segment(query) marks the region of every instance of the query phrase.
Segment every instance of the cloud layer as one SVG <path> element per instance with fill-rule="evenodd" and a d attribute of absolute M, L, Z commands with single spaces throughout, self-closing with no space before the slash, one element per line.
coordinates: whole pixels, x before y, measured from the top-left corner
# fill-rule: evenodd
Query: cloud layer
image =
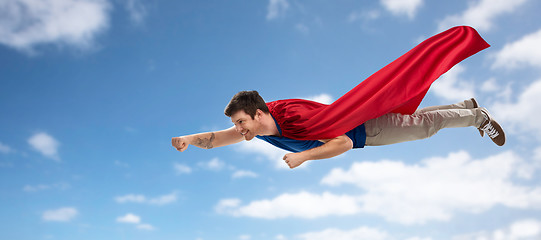
<path fill-rule="evenodd" d="M 368 213 L 380 216 L 389 221 L 405 224 L 421 224 L 431 221 L 449 221 L 456 212 L 481 213 L 499 204 L 510 208 L 526 209 L 537 208 L 541 205 L 541 188 L 517 185 L 512 180 L 518 178 L 527 180 L 532 177 L 533 166 L 525 162 L 512 151 L 508 151 L 481 159 L 473 159 L 467 152 L 461 151 L 444 156 L 426 159 L 419 164 L 407 165 L 399 161 L 358 162 L 353 164 L 350 169 L 334 169 L 321 180 L 321 184 L 333 187 L 344 185 L 354 185 L 363 191 L 362 195 L 348 195 L 325 192 L 321 194 L 305 192 L 283 194 L 271 199 L 256 200 L 243 205 L 241 199 L 222 199 L 216 206 L 216 211 L 223 214 L 256 218 L 273 219 L 292 217 L 310 219 L 329 216 L 352 215 L 363 213 Z"/>

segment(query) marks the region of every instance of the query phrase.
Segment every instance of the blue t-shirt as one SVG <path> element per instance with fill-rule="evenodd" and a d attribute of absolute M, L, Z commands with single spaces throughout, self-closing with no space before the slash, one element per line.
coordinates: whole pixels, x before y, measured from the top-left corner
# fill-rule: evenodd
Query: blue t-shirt
<path fill-rule="evenodd" d="M 256 137 L 269 143 L 277 147 L 288 151 L 295 152 L 299 152 L 314 148 L 323 145 L 324 143 L 320 141 L 316 140 L 297 140 L 279 136 L 260 136 L 256 136 Z M 364 148 L 366 140 L 366 134 L 364 124 L 362 124 L 347 132 L 346 135 L 352 140 L 353 144 L 353 148 Z M 283 135 L 280 127 L 275 120 L 276 127 L 278 128 L 280 135 Z"/>

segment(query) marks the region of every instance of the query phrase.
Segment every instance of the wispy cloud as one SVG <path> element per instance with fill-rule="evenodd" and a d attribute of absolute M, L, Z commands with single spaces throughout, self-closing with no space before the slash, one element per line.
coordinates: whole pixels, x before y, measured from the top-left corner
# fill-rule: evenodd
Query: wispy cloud
<path fill-rule="evenodd" d="M 364 10 L 362 11 L 357 11 L 351 12 L 348 16 L 348 21 L 351 22 L 363 21 L 374 20 L 379 18 L 381 14 L 378 10 Z"/>
<path fill-rule="evenodd" d="M 541 42 L 541 29 L 536 32 L 529 34 L 514 42 L 506 44 L 503 48 L 494 55 L 495 60 L 492 66 L 493 69 L 501 68 L 508 69 L 515 69 L 523 67 L 533 67 L 537 68 L 541 67 L 541 47 L 539 43 Z"/>
<path fill-rule="evenodd" d="M 63 207 L 65 208 L 61 208 L 52 210 L 48 210 L 42 213 L 42 220 L 47 221 L 68 222 L 75 218 L 78 214 L 78 212 L 76 208 L 70 207 Z"/>
<path fill-rule="evenodd" d="M 116 221 L 122 223 L 131 223 L 136 224 L 140 223 L 141 219 L 140 217 L 134 214 L 130 213 L 127 214 L 123 216 L 117 217 Z"/>
<path fill-rule="evenodd" d="M 250 141 L 244 141 L 240 143 L 235 146 L 238 151 L 251 154 L 256 154 L 257 156 L 261 156 L 267 160 L 269 160 L 274 167 L 278 169 L 287 170 L 290 168 L 287 165 L 283 160 L 283 156 L 289 152 L 278 148 L 264 141 L 258 139 L 254 139 Z M 303 164 L 301 167 L 305 165 Z"/>
<path fill-rule="evenodd" d="M 5 154 L 9 153 L 13 151 L 10 146 L 3 144 L 1 141 L 0 144 L 0 153 L 4 153 Z"/>
<path fill-rule="evenodd" d="M 439 78 L 431 87 L 431 92 L 440 97 L 448 101 L 459 101 L 470 98 L 474 96 L 474 86 L 472 81 L 464 80 L 461 76 L 466 69 L 461 65 L 457 65 Z"/>
<path fill-rule="evenodd" d="M 141 223 L 141 217 L 132 213 L 127 213 L 126 215 L 118 217 L 116 219 L 117 222 L 122 223 L 132 224 L 136 225 L 137 230 L 138 229 L 145 230 L 155 230 L 155 227 L 149 224 L 143 223 Z"/>
<path fill-rule="evenodd" d="M 174 163 L 174 169 L 178 176 L 179 175 L 186 174 L 190 174 L 192 172 L 192 168 L 186 165 L 178 163 Z"/>
<path fill-rule="evenodd" d="M 199 162 L 198 166 L 201 167 L 201 168 L 213 171 L 219 171 L 225 168 L 226 166 L 226 165 L 223 161 L 218 158 L 214 158 L 210 160 L 205 162 Z"/>
<path fill-rule="evenodd" d="M 243 170 L 238 170 L 233 173 L 232 178 L 236 179 L 241 178 L 255 178 L 259 175 L 251 171 Z"/>
<path fill-rule="evenodd" d="M 355 229 L 349 230 L 344 230 L 333 228 L 331 228 L 320 231 L 304 233 L 297 236 L 298 238 L 308 240 L 325 240 L 329 239 L 352 240 L 366 239 L 375 240 L 390 240 L 391 238 L 388 233 L 385 232 L 378 229 L 366 227 L 360 227 Z"/>
<path fill-rule="evenodd" d="M 309 34 L 310 30 L 309 27 L 302 23 L 299 23 L 295 25 L 295 29 L 299 31 L 300 33 L 305 34 Z"/>
<path fill-rule="evenodd" d="M 499 229 L 492 231 L 484 231 L 456 236 L 456 237 L 452 239 L 460 240 L 468 240 L 491 239 L 498 239 L 521 240 L 526 240 L 541 239 L 541 221 L 537 219 L 523 219 L 514 222 L 507 227 Z"/>
<path fill-rule="evenodd" d="M 25 185 L 23 189 L 23 191 L 28 192 L 35 192 L 49 190 L 53 189 L 64 190 L 70 188 L 70 185 L 66 183 L 58 183 L 54 184 L 47 184 L 29 185 Z"/>
<path fill-rule="evenodd" d="M 541 126 L 538 121 L 541 117 L 541 112 L 537 111 L 541 108 L 541 101 L 539 101 L 539 97 L 541 94 L 541 78 L 528 86 L 524 88 L 523 92 L 516 94 L 517 96 L 516 102 L 499 101 L 494 104 L 491 109 L 498 120 L 504 122 L 511 130 L 522 133 L 532 134 L 541 140 Z"/>
<path fill-rule="evenodd" d="M 148 12 L 146 7 L 141 0 L 125 0 L 124 3 L 125 7 L 129 14 L 130 18 L 131 21 L 135 24 L 142 24 L 147 16 Z"/>
<path fill-rule="evenodd" d="M 80 49 L 86 49 L 92 47 L 96 36 L 101 32 L 108 28 L 109 17 L 108 14 L 111 7 L 108 1 L 104 0 L 6 0 L 0 6 L 0 43 L 4 44 L 8 46 L 31 54 L 35 52 L 35 47 L 41 44 L 61 44 L 76 47 Z"/>
<path fill-rule="evenodd" d="M 406 16 L 410 19 L 414 18 L 418 10 L 423 4 L 423 0 L 380 0 L 380 3 L 384 6 L 386 10 L 390 12 L 394 15 L 399 16 L 405 15 Z"/>
<path fill-rule="evenodd" d="M 289 8 L 289 4 L 287 0 L 269 0 L 269 3 L 267 9 L 267 14 L 266 19 L 269 20 L 273 20 L 279 17 L 284 16 L 286 12 Z"/>
<path fill-rule="evenodd" d="M 28 143 L 30 144 L 32 148 L 47 157 L 60 162 L 60 158 L 58 154 L 58 148 L 60 144 L 57 140 L 48 134 L 43 132 L 34 135 L 28 139 Z"/>
<path fill-rule="evenodd" d="M 491 30 L 494 25 L 495 19 L 501 15 L 513 12 L 529 0 L 516 0 L 512 1 L 500 0 L 496 1 L 492 0 L 479 0 L 469 5 L 469 8 L 460 14 L 445 17 L 439 24 L 439 32 L 457 25 L 468 25 L 477 28 L 478 30 L 487 31 Z"/>
<path fill-rule="evenodd" d="M 155 227 L 153 225 L 149 224 L 142 223 L 144 224 L 139 224 L 136 226 L 137 228 L 138 229 L 150 231 L 155 230 Z"/>
<path fill-rule="evenodd" d="M 129 194 L 115 197 L 114 200 L 118 203 L 142 203 L 154 205 L 164 205 L 172 203 L 176 201 L 177 199 L 177 192 L 172 192 L 172 193 L 152 198 L 149 198 L 144 195 L 140 194 Z"/>

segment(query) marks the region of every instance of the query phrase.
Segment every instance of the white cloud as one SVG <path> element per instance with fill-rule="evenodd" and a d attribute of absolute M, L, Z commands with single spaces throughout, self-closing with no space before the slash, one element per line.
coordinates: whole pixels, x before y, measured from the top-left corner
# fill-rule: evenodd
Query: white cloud
<path fill-rule="evenodd" d="M 6 154 L 11 152 L 12 151 L 13 151 L 9 146 L 5 145 L 1 142 L 0 143 L 0 153 L 4 153 Z"/>
<path fill-rule="evenodd" d="M 110 4 L 105 0 L 5 0 L 0 3 L 0 42 L 10 47 L 29 53 L 33 53 L 36 46 L 42 44 L 63 44 L 84 49 L 91 47 L 97 34 L 108 28 Z"/>
<path fill-rule="evenodd" d="M 189 174 L 193 171 L 192 170 L 189 166 L 177 163 L 174 163 L 174 168 L 177 174 L 178 175 L 185 174 Z"/>
<path fill-rule="evenodd" d="M 377 229 L 366 227 L 360 227 L 358 228 L 344 231 L 339 229 L 332 228 L 316 232 L 310 232 L 298 235 L 298 238 L 308 240 L 337 240 L 335 239 L 344 240 L 357 240 L 361 239 L 380 240 L 389 240 L 392 238 L 385 232 Z"/>
<path fill-rule="evenodd" d="M 28 139 L 28 142 L 34 149 L 42 154 L 47 157 L 57 161 L 60 161 L 60 159 L 57 152 L 60 144 L 59 143 L 56 139 L 46 133 L 41 132 L 34 135 Z"/>
<path fill-rule="evenodd" d="M 331 104 L 334 100 L 332 96 L 328 94 L 323 93 L 321 94 L 307 97 L 303 98 L 305 99 L 321 103 L 326 104 Z"/>
<path fill-rule="evenodd" d="M 448 101 L 459 101 L 470 98 L 474 96 L 474 85 L 469 81 L 464 80 L 459 77 L 466 69 L 461 65 L 456 65 L 450 70 L 440 77 L 441 78 L 434 82 L 431 88 L 431 92 L 438 96 L 443 98 Z"/>
<path fill-rule="evenodd" d="M 127 213 L 127 214 L 123 216 L 117 217 L 116 221 L 120 223 L 135 224 L 137 229 L 150 231 L 155 230 L 155 227 L 149 224 L 143 223 L 141 223 L 141 217 L 132 213 Z"/>
<path fill-rule="evenodd" d="M 255 178 L 259 175 L 251 171 L 243 170 L 238 170 L 233 173 L 232 178 L 236 179 L 239 178 Z"/>
<path fill-rule="evenodd" d="M 53 210 L 48 210 L 42 213 L 42 219 L 45 221 L 51 221 L 66 222 L 70 221 L 78 215 L 78 212 L 76 208 L 70 207 L 63 207 L 65 208 L 61 208 Z"/>
<path fill-rule="evenodd" d="M 138 224 L 137 227 L 138 229 L 150 231 L 155 230 L 155 227 L 149 224 Z"/>
<path fill-rule="evenodd" d="M 500 122 L 505 123 L 504 127 L 523 133 L 528 133 L 537 136 L 541 136 L 541 126 L 538 121 L 541 117 L 541 112 L 537 110 L 541 109 L 541 101 L 539 101 L 539 97 L 541 94 L 541 78 L 525 88 L 524 92 L 519 94 L 516 102 L 496 102 L 490 109 L 496 119 Z"/>
<path fill-rule="evenodd" d="M 238 198 L 220 200 L 215 208 L 216 212 L 233 216 L 269 219 L 275 219 L 292 217 L 309 219 L 330 216 L 352 215 L 369 213 L 380 216 L 389 221 L 405 224 L 421 224 L 431 221 L 449 221 L 457 212 L 480 213 L 497 206 L 521 209 L 541 209 L 541 188 L 515 184 L 514 179 L 531 180 L 534 172 L 541 166 L 523 160 L 512 151 L 507 151 L 480 159 L 474 159 L 467 152 L 461 151 L 442 157 L 435 157 L 426 159 L 417 164 L 408 165 L 398 161 L 360 162 L 353 164 L 349 170 L 334 169 L 321 180 L 321 184 L 333 187 L 348 184 L 356 186 L 362 190 L 362 195 L 343 195 L 326 192 L 320 194 L 305 192 L 281 194 L 271 199 L 256 200 L 245 204 Z"/>
<path fill-rule="evenodd" d="M 496 92 L 500 90 L 501 90 L 501 88 L 497 83 L 496 79 L 494 78 L 490 78 L 482 84 L 480 90 L 484 92 Z"/>
<path fill-rule="evenodd" d="M 221 199 L 215 207 L 215 211 L 219 213 L 225 214 L 226 213 L 231 209 L 237 208 L 241 203 L 241 200 L 236 198 L 232 198 L 228 199 Z"/>
<path fill-rule="evenodd" d="M 361 189 L 366 193 L 359 197 L 362 212 L 379 215 L 390 221 L 406 224 L 418 224 L 433 220 L 446 221 L 450 219 L 456 211 L 476 213 L 485 211 L 497 205 L 522 209 L 539 208 L 541 201 L 541 188 L 537 188 L 515 185 L 511 180 L 516 177 L 528 179 L 532 175 L 524 172 L 529 168 L 516 154 L 511 151 L 504 152 L 478 160 L 473 159 L 467 152 L 452 153 L 445 157 L 437 157 L 426 159 L 419 164 L 409 165 L 396 161 L 364 162 L 353 164 L 349 170 L 334 169 L 321 180 L 322 184 L 333 186 L 338 186 L 344 184 L 353 184 Z"/>
<path fill-rule="evenodd" d="M 406 15 L 409 19 L 413 19 L 415 16 L 417 11 L 423 4 L 423 0 L 380 0 L 380 2 L 385 8 L 387 10 L 393 14 L 394 15 Z"/>
<path fill-rule="evenodd" d="M 129 213 L 125 215 L 117 218 L 116 221 L 122 223 L 129 223 L 136 224 L 140 223 L 141 219 L 140 217 L 134 214 L 130 213 Z"/>
<path fill-rule="evenodd" d="M 439 23 L 439 31 L 442 31 L 454 26 L 461 25 L 468 25 L 482 31 L 486 31 L 490 30 L 494 24 L 494 20 L 501 15 L 515 11 L 519 7 L 524 4 L 528 0 L 515 0 L 511 1 L 505 0 L 480 0 L 470 4 L 469 8 L 462 13 L 457 15 L 448 16 Z"/>
<path fill-rule="evenodd" d="M 177 194 L 176 192 L 172 192 L 172 193 L 160 196 L 154 198 L 150 198 L 150 199 L 143 195 L 139 194 L 130 194 L 122 196 L 119 196 L 114 198 L 117 203 L 145 203 L 153 205 L 164 205 L 175 202 L 177 199 Z"/>
<path fill-rule="evenodd" d="M 140 203 L 144 203 L 147 201 L 145 196 L 143 195 L 128 194 L 128 195 L 121 196 L 115 197 L 115 201 L 118 203 L 125 203 L 129 202 Z"/>
<path fill-rule="evenodd" d="M 541 42 L 541 29 L 536 32 L 529 34 L 514 42 L 506 44 L 502 49 L 494 55 L 495 60 L 492 66 L 493 69 L 499 68 L 503 68 L 512 69 L 529 66 L 538 68 L 541 67 L 541 47 L 539 43 Z"/>
<path fill-rule="evenodd" d="M 294 194 L 283 194 L 273 199 L 267 200 L 260 200 L 254 201 L 244 206 L 240 206 L 241 202 L 237 199 L 229 199 L 221 200 L 215 208 L 217 212 L 239 217 L 240 216 L 268 219 L 273 219 L 291 217 L 310 219 L 327 216 L 335 215 L 339 216 L 350 215 L 360 212 L 360 208 L 357 203 L 357 198 L 345 195 L 336 195 L 326 192 L 320 195 L 306 192 L 301 192 Z"/>
<path fill-rule="evenodd" d="M 541 221 L 534 219 L 523 219 L 513 223 L 509 226 L 503 229 L 498 229 L 491 232 L 480 232 L 462 235 L 454 237 L 453 240 L 479 240 L 483 239 L 504 240 L 528 240 L 541 239 Z"/>
<path fill-rule="evenodd" d="M 148 203 L 150 204 L 157 205 L 164 205 L 175 202 L 177 199 L 177 194 L 176 192 L 172 192 L 172 193 L 165 195 L 160 196 L 155 198 L 149 199 Z"/>
<path fill-rule="evenodd" d="M 284 15 L 285 15 L 285 13 L 289 8 L 289 4 L 287 0 L 269 0 L 269 2 L 267 10 L 267 14 L 266 19 L 268 20 L 272 20 Z"/>
<path fill-rule="evenodd" d="M 225 168 L 226 166 L 226 164 L 218 158 L 214 158 L 207 162 L 200 162 L 198 165 L 203 168 L 214 171 L 219 171 Z"/>

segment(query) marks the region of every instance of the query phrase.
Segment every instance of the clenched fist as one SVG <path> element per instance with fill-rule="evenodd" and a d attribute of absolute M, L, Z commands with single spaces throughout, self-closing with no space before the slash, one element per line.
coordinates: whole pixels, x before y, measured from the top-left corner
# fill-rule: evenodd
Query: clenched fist
<path fill-rule="evenodd" d="M 301 152 L 298 153 L 289 153 L 284 156 L 283 159 L 288 165 L 291 169 L 292 169 L 299 166 L 307 160 Z"/>
<path fill-rule="evenodd" d="M 173 137 L 172 140 L 172 146 L 176 148 L 177 150 L 181 152 L 185 151 L 188 147 L 189 145 L 186 138 L 182 137 Z"/>

